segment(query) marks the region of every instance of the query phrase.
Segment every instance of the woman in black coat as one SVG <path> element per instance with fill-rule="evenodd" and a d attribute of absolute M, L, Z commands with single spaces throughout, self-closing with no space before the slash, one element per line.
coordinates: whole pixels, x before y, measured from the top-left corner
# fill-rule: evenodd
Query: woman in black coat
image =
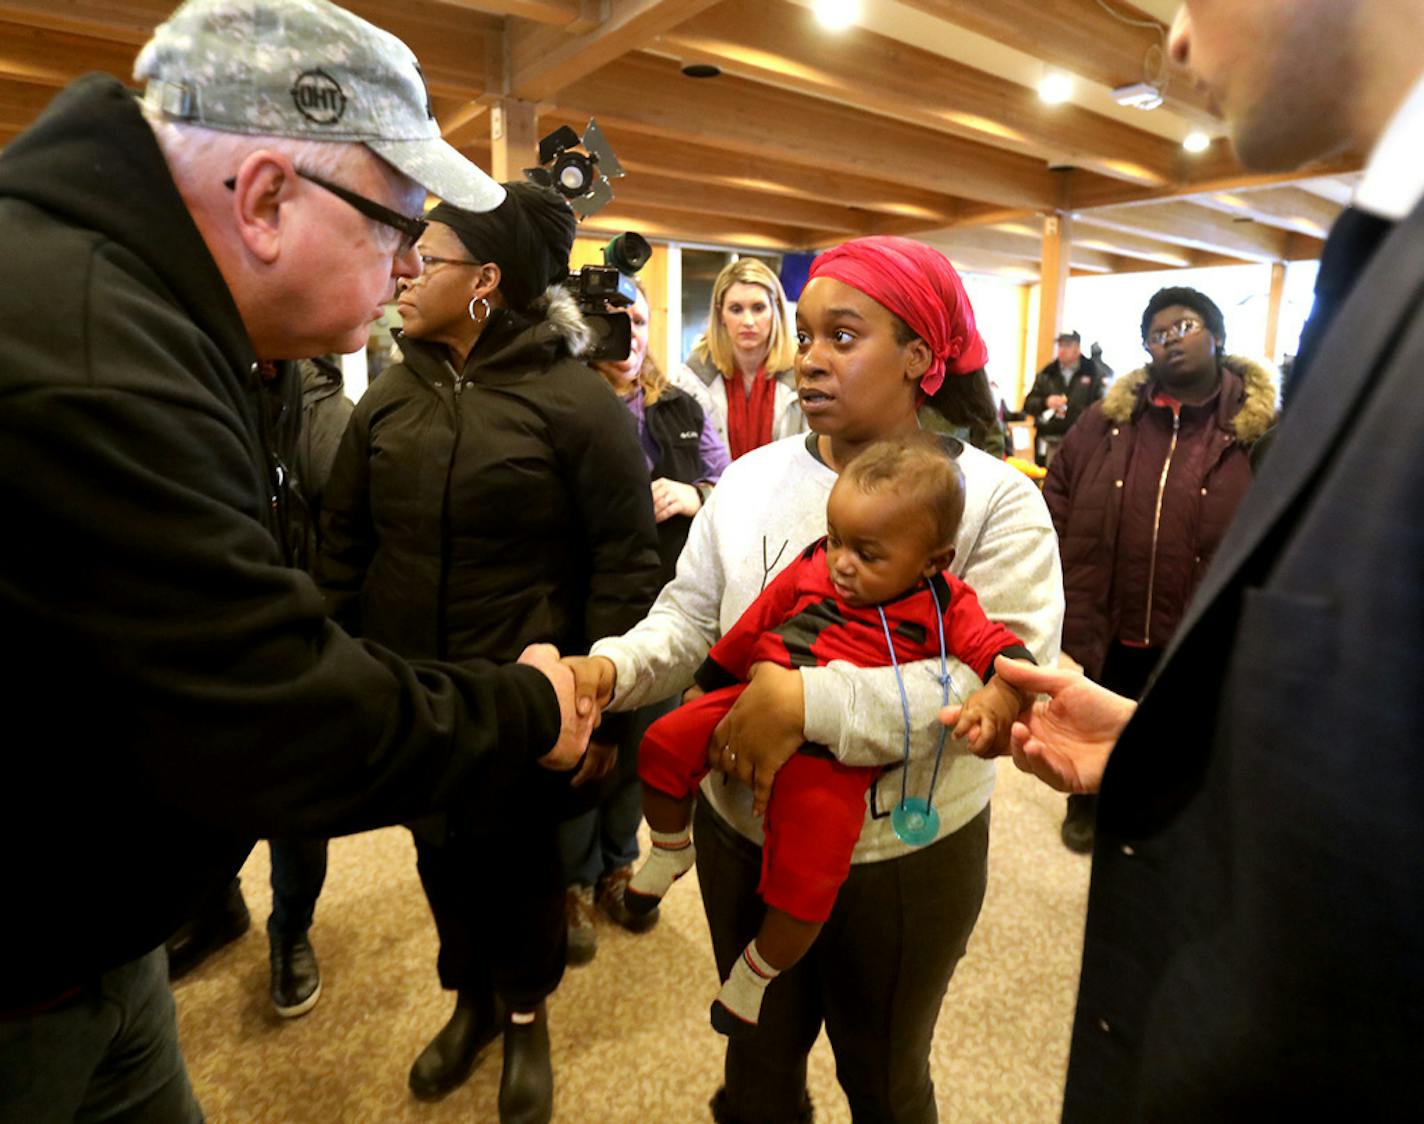
<path fill-rule="evenodd" d="M 506 184 L 506 200 L 483 215 L 440 204 L 418 246 L 423 269 L 416 280 L 402 283 L 402 356 L 360 400 L 328 481 L 319 576 L 333 616 L 352 632 L 412 658 L 507 660 L 532 642 L 583 653 L 594 639 L 623 631 L 641 618 L 658 591 L 659 561 L 645 466 L 626 411 L 597 374 L 575 358 L 588 345 L 588 328 L 569 294 L 557 284 L 566 275 L 575 219 L 561 196 L 526 183 Z M 556 822 L 592 800 L 597 785 L 571 792 L 568 780 L 537 768 L 507 779 L 521 795 L 414 825 L 419 870 L 439 933 L 441 986 L 458 993 L 453 1017 L 418 1057 L 409 1076 L 418 1096 L 439 1097 L 466 1079 L 481 1048 L 504 1032 L 504 1071 L 500 1090 L 501 1121 L 548 1121 L 553 1081 L 544 1000 L 558 985 L 567 959 L 563 887 Z M 572 785 L 595 780 L 612 766 L 614 749 L 605 743 L 592 748 Z M 617 729 L 605 723 L 598 737 L 616 741 Z"/>

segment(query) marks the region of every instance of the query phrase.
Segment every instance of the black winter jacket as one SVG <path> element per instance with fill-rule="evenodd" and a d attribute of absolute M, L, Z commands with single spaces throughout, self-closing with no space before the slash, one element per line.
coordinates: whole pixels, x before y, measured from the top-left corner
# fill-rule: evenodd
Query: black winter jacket
<path fill-rule="evenodd" d="M 1070 382 L 1064 377 L 1059 361 L 1055 359 L 1038 372 L 1033 385 L 1024 400 L 1023 412 L 1035 421 L 1039 436 L 1060 436 L 1068 431 L 1081 415 L 1095 402 L 1102 398 L 1104 392 L 1102 372 L 1090 357 L 1083 356 Z M 1043 419 L 1039 416 L 1045 411 L 1047 397 L 1061 394 L 1067 398 L 1066 416 Z"/>
<path fill-rule="evenodd" d="M 333 617 L 353 632 L 416 658 L 512 660 L 530 643 L 552 643 L 563 652 L 586 652 L 591 641 L 626 631 L 643 618 L 658 591 L 658 559 L 647 473 L 631 418 L 601 376 L 567 355 L 572 323 L 583 324 L 571 299 L 559 288 L 550 313 L 534 325 L 499 309 L 458 376 L 444 347 L 398 336 L 405 361 L 388 368 L 359 402 L 338 452 L 324 497 L 323 546 L 316 573 Z"/>
<path fill-rule="evenodd" d="M 45 1003 L 156 947 L 235 873 L 257 836 L 352 833 L 447 805 L 453 794 L 479 782 L 501 752 L 526 757 L 548 751 L 559 732 L 555 695 L 540 673 L 525 667 L 486 671 L 411 666 L 384 651 L 355 642 L 327 621 L 320 593 L 306 575 L 289 567 L 278 540 L 276 446 L 264 396 L 289 390 L 290 370 L 264 384 L 242 320 L 131 93 L 109 76 L 76 81 L 0 158 L 0 252 L 17 281 L 0 291 L 0 488 L 8 535 L 0 560 L 0 620 L 4 623 L 3 700 L 9 727 L 0 764 L 0 849 L 6 856 L 6 923 L 0 938 L 0 1012 Z"/>

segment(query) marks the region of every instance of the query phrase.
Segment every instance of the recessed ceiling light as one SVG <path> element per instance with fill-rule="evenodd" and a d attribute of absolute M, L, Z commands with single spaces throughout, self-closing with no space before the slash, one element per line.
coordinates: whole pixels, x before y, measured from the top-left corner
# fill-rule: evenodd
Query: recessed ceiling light
<path fill-rule="evenodd" d="M 1041 100 L 1050 105 L 1064 104 L 1071 97 L 1073 89 L 1073 82 L 1067 75 L 1059 73 L 1050 73 L 1041 80 L 1038 86 L 1038 93 Z"/>
<path fill-rule="evenodd" d="M 814 15 L 825 28 L 838 31 L 847 29 L 858 22 L 861 14 L 861 5 L 859 0 L 816 0 L 813 7 Z"/>
<path fill-rule="evenodd" d="M 1204 152 L 1210 148 L 1212 143 L 1212 138 L 1203 132 L 1198 131 L 1190 134 L 1184 139 L 1182 143 L 1185 150 L 1191 153 L 1196 154 Z"/>
<path fill-rule="evenodd" d="M 722 72 L 718 66 L 711 64 L 694 64 L 683 65 L 681 72 L 687 77 L 700 79 L 713 78 L 720 76 Z"/>

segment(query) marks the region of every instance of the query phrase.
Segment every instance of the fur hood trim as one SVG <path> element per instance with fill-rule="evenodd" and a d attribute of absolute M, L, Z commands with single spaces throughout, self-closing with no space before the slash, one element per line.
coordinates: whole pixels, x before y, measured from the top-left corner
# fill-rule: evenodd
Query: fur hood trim
<path fill-rule="evenodd" d="M 571 292 L 563 284 L 555 284 L 548 287 L 542 295 L 530 306 L 528 313 L 529 317 L 554 336 L 564 341 L 570 354 L 575 357 L 583 355 L 593 343 L 594 334 Z"/>
<path fill-rule="evenodd" d="M 1270 429 L 1276 419 L 1278 399 L 1278 377 L 1273 368 L 1240 356 L 1227 356 L 1221 363 L 1242 379 L 1245 391 L 1243 404 L 1232 420 L 1237 440 L 1244 445 L 1252 445 Z M 1103 399 L 1103 413 L 1112 423 L 1123 424 L 1130 422 L 1148 378 L 1148 369 L 1144 367 L 1116 379 Z"/>

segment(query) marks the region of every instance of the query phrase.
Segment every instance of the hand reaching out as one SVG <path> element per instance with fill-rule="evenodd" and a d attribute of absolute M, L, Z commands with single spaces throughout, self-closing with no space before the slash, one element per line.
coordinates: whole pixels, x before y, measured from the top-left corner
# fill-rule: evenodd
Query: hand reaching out
<path fill-rule="evenodd" d="M 954 737 L 966 739 L 972 753 L 982 757 L 1002 756 L 1010 751 L 1010 730 L 1016 718 L 1031 702 L 1031 696 L 1022 695 L 995 674 L 987 684 L 969 695 L 960 708 L 952 708 L 959 712 L 952 731 Z"/>
<path fill-rule="evenodd" d="M 1136 703 L 1088 680 L 1080 673 L 1048 669 L 1000 656 L 996 661 L 996 677 L 1027 695 L 1048 694 L 1021 712 L 1012 727 L 1009 749 L 1018 768 L 1037 777 L 1059 791 L 1074 793 L 1097 792 L 1115 742 L 1136 708 Z M 961 707 L 950 707 L 941 712 L 940 719 L 946 726 L 960 721 Z"/>
<path fill-rule="evenodd" d="M 596 712 L 593 705 L 577 697 L 575 677 L 570 668 L 560 661 L 557 649 L 550 644 L 532 644 L 521 653 L 518 663 L 535 667 L 548 678 L 556 693 L 559 705 L 561 721 L 560 735 L 553 749 L 538 760 L 543 767 L 563 771 L 571 770 L 583 757 L 595 722 Z"/>

